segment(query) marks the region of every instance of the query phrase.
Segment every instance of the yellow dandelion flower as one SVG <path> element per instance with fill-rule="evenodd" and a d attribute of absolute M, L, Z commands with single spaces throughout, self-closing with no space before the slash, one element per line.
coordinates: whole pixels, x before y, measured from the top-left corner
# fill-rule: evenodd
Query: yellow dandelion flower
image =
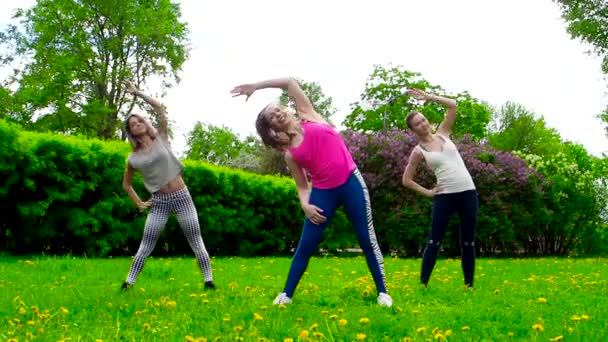
<path fill-rule="evenodd" d="M 224 317 L 223 320 L 225 323 L 229 322 L 231 320 L 230 317 Z"/>
<path fill-rule="evenodd" d="M 186 341 L 190 342 L 194 342 L 195 340 L 192 336 L 188 335 L 186 336 L 185 337 Z"/>
<path fill-rule="evenodd" d="M 20 307 L 19 310 L 19 314 L 20 314 L 22 315 L 26 313 L 26 309 L 24 307 Z"/>
<path fill-rule="evenodd" d="M 42 327 L 37 330 L 39 334 L 43 334 L 44 333 L 44 329 Z"/>
<path fill-rule="evenodd" d="M 452 335 L 453 333 L 454 332 L 450 329 L 447 329 L 444 333 L 445 337 L 448 337 Z"/>
<path fill-rule="evenodd" d="M 293 338 L 286 338 L 282 341 L 285 342 L 294 342 Z"/>
<path fill-rule="evenodd" d="M 437 327 L 433 328 L 431 332 L 432 334 L 436 334 L 439 330 L 439 329 L 440 328 Z"/>
<path fill-rule="evenodd" d="M 464 326 L 460 329 L 463 331 L 469 331 L 472 329 L 468 326 Z"/>
<path fill-rule="evenodd" d="M 573 315 L 571 318 L 571 320 L 576 322 L 581 320 L 581 317 L 577 315 Z"/>
<path fill-rule="evenodd" d="M 411 314 L 412 313 L 414 315 L 418 314 L 419 313 L 421 312 L 418 310 L 412 310 Z"/>
<path fill-rule="evenodd" d="M 193 293 L 189 295 L 191 299 L 192 298 L 197 298 L 198 296 L 199 295 Z"/>
<path fill-rule="evenodd" d="M 196 339 L 196 342 L 206 342 L 208 341 L 207 338 L 203 337 L 200 337 Z"/>
<path fill-rule="evenodd" d="M 279 303 L 278 308 L 282 310 L 286 308 L 286 305 L 282 304 L 280 304 Z"/>
<path fill-rule="evenodd" d="M 403 340 L 403 342 L 413 342 L 412 338 L 408 337 L 404 337 Z"/>
<path fill-rule="evenodd" d="M 68 329 L 68 325 L 61 325 L 61 328 L 65 331 L 69 330 Z"/>
<path fill-rule="evenodd" d="M 315 322 L 310 328 L 310 330 L 317 330 L 318 326 L 317 322 L 316 324 Z"/>
<path fill-rule="evenodd" d="M 18 340 L 16 339 L 9 339 L 8 342 L 18 342 Z"/>
<path fill-rule="evenodd" d="M 339 307 L 337 311 L 339 312 L 337 313 L 343 313 L 344 311 L 344 309 L 340 308 Z"/>
<path fill-rule="evenodd" d="M 27 339 L 31 339 L 33 338 L 33 334 L 31 332 L 27 332 L 25 335 Z"/>
<path fill-rule="evenodd" d="M 306 330 L 302 330 L 299 334 L 298 336 L 301 338 L 307 338 L 309 336 L 309 332 Z"/>
<path fill-rule="evenodd" d="M 235 326 L 234 328 L 235 332 L 239 333 L 243 331 L 243 327 L 239 325 L 240 326 Z"/>
<path fill-rule="evenodd" d="M 493 294 L 497 295 L 498 293 L 499 295 L 500 291 L 499 289 L 495 289 L 494 291 L 493 289 Z"/>
<path fill-rule="evenodd" d="M 422 333 L 426 331 L 426 327 L 420 327 L 415 330 L 419 333 Z"/>
<path fill-rule="evenodd" d="M 177 307 L 176 306 L 176 301 L 168 301 L 166 304 L 166 306 L 173 308 Z"/>
<path fill-rule="evenodd" d="M 142 311 L 137 311 L 136 310 L 135 315 L 139 317 L 142 316 Z"/>
<path fill-rule="evenodd" d="M 145 293 L 146 292 L 145 288 L 140 287 L 140 289 L 139 287 L 140 292 Z"/>
<path fill-rule="evenodd" d="M 532 327 L 534 330 L 539 331 L 544 331 L 544 327 L 542 325 L 538 324 L 534 324 Z"/>
<path fill-rule="evenodd" d="M 26 259 L 25 264 L 29 265 L 33 265 L 35 263 L 29 260 L 27 260 Z"/>
<path fill-rule="evenodd" d="M 356 338 L 356 339 L 360 341 L 365 339 L 366 337 L 366 335 L 362 333 L 357 333 Z"/>
<path fill-rule="evenodd" d="M 31 309 L 32 311 L 37 313 L 39 310 L 40 309 L 36 306 L 32 306 Z"/>
<path fill-rule="evenodd" d="M 590 316 L 589 316 L 585 314 L 584 314 L 580 316 L 582 317 L 581 318 L 584 320 L 590 320 Z"/>
<path fill-rule="evenodd" d="M 563 336 L 561 335 L 559 336 L 557 336 L 553 338 L 550 338 L 550 341 L 553 342 L 561 341 L 563 340 Z"/>
<path fill-rule="evenodd" d="M 268 308 L 268 306 L 264 305 L 262 307 L 261 305 L 261 310 L 267 310 Z"/>
<path fill-rule="evenodd" d="M 301 317 L 297 317 L 296 320 L 298 323 L 302 323 L 303 322 L 303 318 Z"/>
<path fill-rule="evenodd" d="M 315 337 L 320 339 L 320 338 L 324 337 L 323 333 L 316 331 L 312 334 L 315 336 Z"/>
<path fill-rule="evenodd" d="M 263 320 L 263 318 L 260 314 L 256 313 L 254 313 L 254 316 L 255 320 Z"/>
<path fill-rule="evenodd" d="M 103 342 L 103 340 L 101 339 L 96 339 L 95 342 Z"/>
<path fill-rule="evenodd" d="M 321 313 L 323 315 L 327 315 L 328 314 L 328 310 L 322 310 Z"/>
<path fill-rule="evenodd" d="M 151 315 L 150 317 L 151 321 L 153 321 L 157 319 L 157 316 L 155 315 Z"/>
<path fill-rule="evenodd" d="M 346 319 L 340 319 L 338 323 L 339 323 L 340 326 L 346 326 L 348 322 Z"/>
<path fill-rule="evenodd" d="M 203 304 L 208 304 L 209 302 L 209 300 L 205 299 L 203 300 L 202 301 Z"/>
<path fill-rule="evenodd" d="M 149 330 L 151 328 L 150 325 L 151 324 L 145 323 L 143 325 L 144 330 Z"/>
<path fill-rule="evenodd" d="M 547 299 L 542 297 L 540 297 L 539 299 L 538 297 L 538 302 L 541 303 L 547 303 Z"/>
<path fill-rule="evenodd" d="M 434 333 L 434 337 L 437 341 L 438 340 L 442 341 L 445 340 L 445 336 L 444 335 L 440 333 L 436 333 L 435 335 Z"/>
<path fill-rule="evenodd" d="M 31 320 L 29 322 L 28 320 L 26 324 L 29 325 L 33 325 L 31 326 L 35 325 L 35 321 Z"/>
<path fill-rule="evenodd" d="M 328 317 L 332 320 L 338 319 L 337 318 L 338 316 L 334 314 L 333 314 Z"/>
<path fill-rule="evenodd" d="M 359 322 L 359 323 L 364 324 L 370 323 L 369 322 L 370 320 L 368 318 L 364 317 L 360 319 Z"/>

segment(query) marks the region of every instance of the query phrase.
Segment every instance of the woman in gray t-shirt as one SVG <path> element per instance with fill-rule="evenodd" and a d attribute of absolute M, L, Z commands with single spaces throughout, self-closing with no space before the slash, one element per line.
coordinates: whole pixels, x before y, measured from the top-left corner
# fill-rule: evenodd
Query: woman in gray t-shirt
<path fill-rule="evenodd" d="M 202 239 L 197 212 L 190 194 L 181 175 L 184 166 L 174 155 L 170 147 L 167 132 L 167 120 L 166 109 L 161 103 L 138 90 L 131 83 L 126 82 L 127 92 L 142 99 L 152 106 L 159 117 L 160 124 L 157 130 L 145 118 L 137 114 L 132 114 L 127 117 L 125 124 L 128 137 L 134 151 L 129 155 L 126 169 L 123 180 L 123 187 L 136 206 L 142 211 L 147 208 L 151 208 L 146 221 L 142 241 L 134 259 L 127 278 L 121 288 L 126 289 L 130 288 L 143 268 L 146 259 L 151 253 L 171 213 L 175 213 L 178 221 L 194 252 L 205 279 L 205 288 L 214 289 L 210 259 Z M 132 187 L 132 179 L 135 171 L 140 171 L 145 187 L 152 195 L 152 199 L 145 202 L 141 200 Z"/>

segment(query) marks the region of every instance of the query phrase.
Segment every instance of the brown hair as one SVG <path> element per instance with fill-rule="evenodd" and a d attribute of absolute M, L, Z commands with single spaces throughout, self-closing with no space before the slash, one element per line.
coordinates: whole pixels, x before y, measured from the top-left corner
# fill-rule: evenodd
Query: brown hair
<path fill-rule="evenodd" d="M 264 145 L 271 147 L 275 149 L 280 149 L 284 148 L 288 146 L 291 139 L 286 132 L 278 132 L 273 129 L 265 113 L 267 106 L 262 109 L 262 110 L 258 115 L 256 122 L 256 129 L 258 134 L 261 138 Z"/>
<path fill-rule="evenodd" d="M 406 117 L 406 123 L 409 129 L 413 129 L 412 128 L 411 122 L 416 115 L 422 115 L 421 113 L 417 111 L 412 111 L 414 112 L 410 112 Z"/>

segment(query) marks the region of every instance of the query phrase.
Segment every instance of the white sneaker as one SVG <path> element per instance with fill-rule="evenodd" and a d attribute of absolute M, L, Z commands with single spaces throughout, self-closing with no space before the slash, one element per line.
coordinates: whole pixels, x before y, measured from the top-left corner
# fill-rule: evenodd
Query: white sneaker
<path fill-rule="evenodd" d="M 378 304 L 382 306 L 391 307 L 393 303 L 392 298 L 386 293 L 384 293 L 380 292 L 378 298 Z"/>
<path fill-rule="evenodd" d="M 292 303 L 292 299 L 285 294 L 287 293 L 280 293 L 275 299 L 273 302 L 274 305 L 285 304 L 290 304 Z"/>

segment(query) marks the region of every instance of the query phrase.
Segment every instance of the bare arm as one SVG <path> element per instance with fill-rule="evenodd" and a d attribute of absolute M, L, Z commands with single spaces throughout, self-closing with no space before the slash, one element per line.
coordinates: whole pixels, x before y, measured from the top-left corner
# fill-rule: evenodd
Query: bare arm
<path fill-rule="evenodd" d="M 142 98 L 145 102 L 149 104 L 157 114 L 159 119 L 159 125 L 158 130 L 162 137 L 166 140 L 168 140 L 168 122 L 166 108 L 163 104 L 156 99 L 144 93 L 140 90 L 134 87 L 134 85 L 130 82 L 126 82 L 127 90 L 130 94 Z"/>
<path fill-rule="evenodd" d="M 418 149 L 414 149 L 411 154 L 407 165 L 402 177 L 402 184 L 406 187 L 411 189 L 425 196 L 430 197 L 434 196 L 434 190 L 430 190 L 423 187 L 412 179 L 416 172 L 417 167 L 423 158 L 422 153 Z"/>
<path fill-rule="evenodd" d="M 288 96 L 294 98 L 296 105 L 296 110 L 301 118 L 310 121 L 325 123 L 328 123 L 315 111 L 311 102 L 305 94 L 298 83 L 294 78 L 289 77 L 287 78 L 283 78 L 267 80 L 251 84 L 247 84 L 235 87 L 232 91 L 236 96 L 243 95 L 247 95 L 247 99 L 257 90 L 269 88 L 277 88 L 287 90 Z"/>
<path fill-rule="evenodd" d="M 285 160 L 296 183 L 298 195 L 301 206 L 306 216 L 312 223 L 317 224 L 323 223 L 327 218 L 321 214 L 323 210 L 314 205 L 310 204 L 310 191 L 307 179 L 303 171 L 292 158 L 291 154 L 288 151 L 285 155 Z"/>
<path fill-rule="evenodd" d="M 309 204 L 310 192 L 307 179 L 303 171 L 297 164 L 293 159 L 290 153 L 285 153 L 285 160 L 290 172 L 296 183 L 298 195 L 302 207 Z"/>
<path fill-rule="evenodd" d="M 427 101 L 432 101 L 440 104 L 448 108 L 447 109 L 444 119 L 439 126 L 437 132 L 445 136 L 449 136 L 449 134 L 454 123 L 456 118 L 457 108 L 457 104 L 456 100 L 447 98 L 440 96 L 426 93 L 420 90 L 416 89 L 412 89 L 407 92 L 411 95 L 419 99 Z"/>
<path fill-rule="evenodd" d="M 123 177 L 123 188 L 127 193 L 132 202 L 141 210 L 142 210 L 150 206 L 151 202 L 143 202 L 139 197 L 135 191 L 132 186 L 132 182 L 134 171 L 134 169 L 128 164 Z"/>

